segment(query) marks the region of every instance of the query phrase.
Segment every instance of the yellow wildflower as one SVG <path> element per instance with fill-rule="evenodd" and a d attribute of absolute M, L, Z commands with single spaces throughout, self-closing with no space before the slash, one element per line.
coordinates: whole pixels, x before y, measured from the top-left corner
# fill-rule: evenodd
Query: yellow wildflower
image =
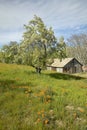
<path fill-rule="evenodd" d="M 41 121 L 39 117 L 37 120 L 37 122 L 40 122 Z"/>
<path fill-rule="evenodd" d="M 77 117 L 77 113 L 75 113 L 73 115 L 75 119 Z"/>
<path fill-rule="evenodd" d="M 49 122 L 49 120 L 47 118 L 45 121 L 45 124 L 48 124 Z"/>
<path fill-rule="evenodd" d="M 80 107 L 79 107 L 76 109 L 82 113 L 84 113 L 84 109 Z"/>
<path fill-rule="evenodd" d="M 42 114 L 40 113 L 42 112 L 38 112 L 38 115 Z"/>
<path fill-rule="evenodd" d="M 42 115 L 43 119 L 45 116 L 43 113 Z"/>

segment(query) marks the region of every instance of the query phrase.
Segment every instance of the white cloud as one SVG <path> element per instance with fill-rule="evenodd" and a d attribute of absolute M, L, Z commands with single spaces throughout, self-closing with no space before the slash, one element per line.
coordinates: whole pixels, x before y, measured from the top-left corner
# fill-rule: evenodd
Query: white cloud
<path fill-rule="evenodd" d="M 86 25 L 87 23 L 87 0 L 66 0 L 68 1 L 62 0 L 0 0 L 0 42 L 4 42 L 11 41 L 12 37 L 14 41 L 14 39 L 16 39 L 18 40 L 22 34 L 22 31 L 19 30 L 23 30 L 23 24 L 27 24 L 29 20 L 31 20 L 32 19 L 34 14 L 35 14 L 41 17 L 47 26 L 52 26 L 54 30 L 55 29 L 57 30 L 69 28 L 73 29 L 74 27 L 82 25 Z M 13 33 L 16 32 L 18 32 L 17 33 Z M 16 34 L 18 33 L 18 35 Z M 9 33 L 6 33 L 7 32 Z"/>
<path fill-rule="evenodd" d="M 24 32 L 14 32 L 10 33 L 12 32 L 6 33 L 8 32 L 1 34 L 0 37 L 0 46 L 6 44 L 7 44 L 11 41 L 16 41 L 20 42 L 22 39 L 22 33 Z"/>

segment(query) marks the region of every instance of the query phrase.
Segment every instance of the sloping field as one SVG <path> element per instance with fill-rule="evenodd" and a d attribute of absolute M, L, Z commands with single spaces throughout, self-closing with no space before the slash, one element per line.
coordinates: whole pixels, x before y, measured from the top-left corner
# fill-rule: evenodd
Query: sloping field
<path fill-rule="evenodd" d="M 39 75 L 35 73 L 35 70 L 31 67 L 21 65 L 16 65 L 0 64 L 0 130 L 87 130 L 87 78 L 84 76 L 81 77 L 72 75 L 61 74 L 49 71 L 42 71 L 42 74 Z"/>

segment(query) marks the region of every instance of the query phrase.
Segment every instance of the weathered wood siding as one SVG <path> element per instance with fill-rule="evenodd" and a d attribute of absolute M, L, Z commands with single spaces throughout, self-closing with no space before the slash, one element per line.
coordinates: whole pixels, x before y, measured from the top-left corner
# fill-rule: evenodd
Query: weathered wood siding
<path fill-rule="evenodd" d="M 66 65 L 63 69 L 63 72 L 68 73 L 77 73 L 82 72 L 82 65 L 75 59 L 74 59 Z"/>

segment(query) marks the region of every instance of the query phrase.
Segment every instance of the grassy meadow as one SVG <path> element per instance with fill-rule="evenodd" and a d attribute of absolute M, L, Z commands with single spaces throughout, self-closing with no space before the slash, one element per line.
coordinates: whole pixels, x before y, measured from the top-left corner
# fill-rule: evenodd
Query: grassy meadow
<path fill-rule="evenodd" d="M 51 71 L 44 71 L 43 70 L 41 74 L 36 74 L 34 69 L 31 67 L 22 65 L 18 65 L 12 64 L 14 65 L 4 64 L 0 63 L 0 130 L 87 130 L 87 74 L 73 75 L 62 74 Z"/>

